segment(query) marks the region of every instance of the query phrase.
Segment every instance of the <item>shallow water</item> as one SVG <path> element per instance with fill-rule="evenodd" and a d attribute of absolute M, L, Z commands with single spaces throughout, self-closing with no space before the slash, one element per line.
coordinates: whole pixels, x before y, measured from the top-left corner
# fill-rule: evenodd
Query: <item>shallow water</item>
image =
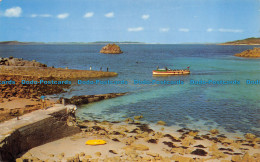
<path fill-rule="evenodd" d="M 121 49 L 125 52 L 121 55 L 107 55 L 98 53 L 103 45 L 50 45 L 0 46 L 0 56 L 5 57 L 12 56 L 32 60 L 34 59 L 49 66 L 62 67 L 66 67 L 78 69 L 89 69 L 89 65 L 95 70 L 99 70 L 101 66 L 105 71 L 108 66 L 110 71 L 114 71 L 120 74 L 116 77 L 99 79 L 102 80 L 124 80 L 129 83 L 126 85 L 77 85 L 76 82 L 67 93 L 58 96 L 70 97 L 76 95 L 97 94 L 117 92 L 130 92 L 128 95 L 91 104 L 81 106 L 76 115 L 82 119 L 120 121 L 127 117 L 131 117 L 142 114 L 144 116 L 143 121 L 155 123 L 160 120 L 164 121 L 170 126 L 192 127 L 194 129 L 206 129 L 217 128 L 224 129 L 229 132 L 250 132 L 260 135 L 260 119 L 259 115 L 260 107 L 260 84 L 256 85 L 247 85 L 245 80 L 260 80 L 260 59 L 251 59 L 234 57 L 233 55 L 247 49 L 251 49 L 255 46 L 229 46 L 207 45 L 138 45 L 120 45 Z M 185 68 L 190 65 L 191 71 L 191 75 L 184 76 L 152 77 L 152 71 L 156 66 L 174 68 Z M 240 84 L 230 85 L 194 85 L 190 84 L 190 80 L 200 81 L 217 80 L 235 80 L 240 81 Z M 134 80 L 140 80 L 175 81 L 182 80 L 185 84 L 177 85 L 166 85 L 160 84 L 154 85 L 140 84 L 138 85 L 134 84 Z"/>

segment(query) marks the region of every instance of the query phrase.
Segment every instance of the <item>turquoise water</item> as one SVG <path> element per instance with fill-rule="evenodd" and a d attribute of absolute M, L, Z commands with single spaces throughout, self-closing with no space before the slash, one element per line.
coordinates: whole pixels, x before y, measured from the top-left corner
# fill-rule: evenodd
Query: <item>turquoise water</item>
<path fill-rule="evenodd" d="M 251 59 L 234 57 L 233 55 L 247 49 L 251 49 L 255 46 L 229 46 L 207 45 L 120 45 L 121 49 L 125 52 L 121 55 L 107 55 L 98 53 L 103 45 L 46 45 L 42 46 L 38 45 L 30 46 L 0 46 L 0 56 L 4 57 L 9 56 L 20 57 L 31 60 L 35 59 L 50 66 L 61 67 L 66 67 L 78 69 L 89 69 L 89 65 L 95 70 L 108 67 L 110 71 L 114 71 L 120 74 L 116 77 L 99 79 L 104 81 L 109 80 L 124 80 L 129 83 L 126 85 L 78 85 L 74 83 L 67 93 L 58 96 L 70 97 L 76 95 L 97 94 L 117 92 L 130 92 L 125 96 L 121 97 L 81 106 L 76 115 L 84 120 L 95 120 L 122 121 L 128 117 L 133 117 L 137 115 L 144 115 L 143 122 L 152 123 L 162 120 L 166 122 L 168 126 L 176 126 L 207 129 L 216 128 L 224 129 L 228 132 L 253 133 L 260 135 L 260 83 L 257 85 L 247 85 L 245 80 L 260 80 L 260 59 Z M 190 65 L 191 73 L 192 74 L 185 76 L 152 77 L 152 71 L 156 66 L 174 68 L 185 68 Z M 227 85 L 208 84 L 202 85 L 195 85 L 189 84 L 191 80 L 201 81 L 216 80 L 239 80 L 241 84 Z M 171 85 L 157 84 L 159 85 L 134 84 L 134 80 L 147 81 L 157 80 L 158 81 L 176 81 L 181 80 L 185 84 Z"/>

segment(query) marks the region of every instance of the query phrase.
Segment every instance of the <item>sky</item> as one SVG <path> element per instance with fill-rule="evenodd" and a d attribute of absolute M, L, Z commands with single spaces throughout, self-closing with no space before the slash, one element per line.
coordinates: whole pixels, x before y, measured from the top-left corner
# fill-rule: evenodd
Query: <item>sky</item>
<path fill-rule="evenodd" d="M 15 40 L 19 41 L 40 42 L 84 42 L 107 41 L 129 41 L 151 43 L 173 44 L 180 43 L 216 43 L 237 40 L 252 37 L 260 37 L 260 0 L 108 0 L 10 0 L 0 0 L 0 41 L 10 41 Z"/>

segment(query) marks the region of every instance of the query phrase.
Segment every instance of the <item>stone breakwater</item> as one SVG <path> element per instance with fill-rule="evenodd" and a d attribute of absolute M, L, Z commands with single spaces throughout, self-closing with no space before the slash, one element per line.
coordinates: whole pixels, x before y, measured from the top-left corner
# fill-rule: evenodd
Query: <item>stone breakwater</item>
<path fill-rule="evenodd" d="M 253 48 L 255 49 L 250 49 L 237 54 L 235 54 L 235 56 L 242 57 L 248 57 L 255 58 L 260 57 L 260 48 Z"/>
<path fill-rule="evenodd" d="M 113 72 L 93 71 L 84 70 L 68 69 L 57 68 L 45 67 L 41 67 L 13 66 L 0 66 L 0 75 L 20 75 L 24 76 L 43 77 L 50 77 L 62 79 L 68 79 L 87 78 L 91 78 L 108 77 L 112 77 L 117 76 L 117 73 Z"/>
<path fill-rule="evenodd" d="M 66 104 L 80 105 L 85 104 L 86 104 L 99 101 L 103 100 L 117 97 L 122 96 L 128 93 L 109 93 L 107 94 L 91 95 L 74 96 L 72 98 L 68 99 L 69 98 L 64 98 Z M 62 103 L 62 98 L 58 100 L 57 103 Z"/>
<path fill-rule="evenodd" d="M 39 110 L 29 114 L 22 116 L 20 120 L 13 119 L 0 124 L 0 161 L 3 162 L 15 161 L 16 157 L 20 154 L 32 148 L 55 140 L 75 134 L 80 132 L 80 129 L 72 124 L 74 121 L 73 117 L 68 115 L 70 110 L 74 106 L 67 107 L 60 105 L 56 105 L 56 106 L 47 110 Z"/>
<path fill-rule="evenodd" d="M 198 131 L 184 128 L 177 130 L 177 132 L 164 132 L 165 127 L 161 126 L 161 131 L 155 131 L 148 126 L 132 119 L 126 119 L 125 123 L 117 123 L 90 121 L 79 122 L 78 126 L 81 128 L 81 133 L 59 141 L 47 144 L 43 147 L 32 149 L 16 160 L 19 161 L 28 161 L 32 160 L 41 161 L 54 161 L 81 162 L 104 161 L 104 162 L 113 161 L 163 161 L 168 162 L 172 161 L 189 162 L 219 161 L 224 162 L 235 162 L 248 161 L 256 162 L 260 160 L 259 145 L 260 140 L 254 134 L 246 134 L 244 138 L 237 137 L 233 139 L 227 138 L 224 134 L 220 134 L 218 130 L 211 130 L 208 134 L 203 134 Z M 91 146 L 85 145 L 85 141 L 90 139 L 102 139 L 107 141 L 107 145 Z M 38 152 L 40 151 L 45 153 L 43 154 Z M 70 155 L 74 153 L 74 157 Z M 60 147 L 56 148 L 58 144 Z"/>

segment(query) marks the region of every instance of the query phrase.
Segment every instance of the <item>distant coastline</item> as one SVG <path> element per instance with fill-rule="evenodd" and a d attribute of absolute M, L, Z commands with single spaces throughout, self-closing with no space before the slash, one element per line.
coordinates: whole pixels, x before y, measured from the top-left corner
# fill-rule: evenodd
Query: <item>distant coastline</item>
<path fill-rule="evenodd" d="M 233 41 L 219 44 L 220 45 L 260 45 L 260 38 L 251 37 L 253 38 L 248 38 L 246 39 Z"/>
<path fill-rule="evenodd" d="M 109 44 L 107 43 L 114 44 L 156 44 L 170 44 L 172 43 L 149 43 L 144 42 L 128 41 L 121 41 L 123 42 L 117 41 L 104 41 L 86 42 L 22 42 L 14 40 L 15 41 L 0 41 L 0 45 L 78 45 L 97 44 Z M 242 40 L 228 41 L 230 42 L 220 43 L 210 43 L 200 42 L 202 43 L 194 42 L 189 42 L 177 43 L 173 43 L 172 44 L 176 44 L 195 45 L 260 45 L 260 38 L 250 37 L 252 38 L 247 38 Z"/>

